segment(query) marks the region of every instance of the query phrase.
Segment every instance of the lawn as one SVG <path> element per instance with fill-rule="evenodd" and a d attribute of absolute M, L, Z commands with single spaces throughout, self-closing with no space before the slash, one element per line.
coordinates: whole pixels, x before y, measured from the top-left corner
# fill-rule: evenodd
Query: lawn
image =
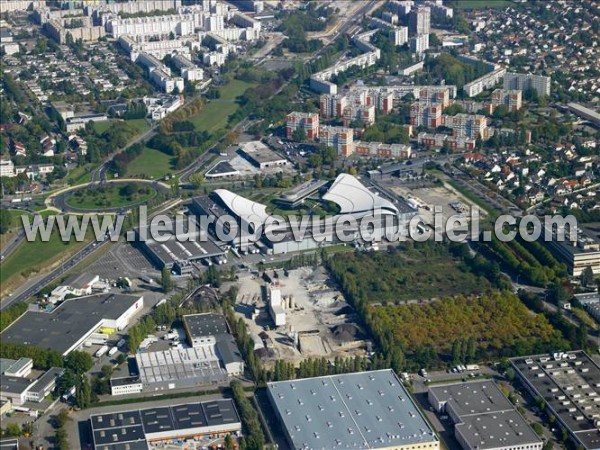
<path fill-rule="evenodd" d="M 85 165 L 77 167 L 71 171 L 69 173 L 65 179 L 66 182 L 73 185 L 82 184 L 90 181 L 90 172 L 94 170 L 97 166 L 97 164 L 85 164 Z"/>
<path fill-rule="evenodd" d="M 43 242 L 39 239 L 31 242 L 25 241 L 10 255 L 3 261 L 0 272 L 0 283 L 2 294 L 15 289 L 21 283 L 33 275 L 39 272 L 48 270 L 58 262 L 74 254 L 88 242 L 90 241 L 92 235 L 91 232 L 84 242 L 78 242 L 74 240 L 65 243 L 61 241 L 60 236 L 57 232 L 53 232 L 48 242 Z"/>
<path fill-rule="evenodd" d="M 2 246 L 6 245 L 7 242 L 11 240 L 14 234 L 12 234 L 22 227 L 21 216 L 25 215 L 28 216 L 32 216 L 27 212 L 23 211 L 14 209 L 8 209 L 9 215 L 11 216 L 12 224 L 8 232 L 0 235 L 0 245 Z"/>
<path fill-rule="evenodd" d="M 125 207 L 134 204 L 147 201 L 156 195 L 156 190 L 148 186 L 143 185 L 139 183 L 112 183 L 105 186 L 93 189 L 85 189 L 77 190 L 70 195 L 65 200 L 66 204 L 74 208 L 90 210 L 95 210 L 105 208 Z"/>
<path fill-rule="evenodd" d="M 173 157 L 158 150 L 146 147 L 142 150 L 141 154 L 128 164 L 127 167 L 126 177 L 141 177 L 153 179 L 160 178 L 173 171 L 174 169 L 173 165 L 174 159 Z"/>
<path fill-rule="evenodd" d="M 137 134 L 141 134 L 148 130 L 150 127 L 145 119 L 131 119 L 124 122 L 136 130 Z M 103 122 L 98 122 L 94 123 L 94 129 L 100 134 L 101 134 L 111 127 L 116 120 L 111 120 Z"/>
<path fill-rule="evenodd" d="M 464 10 L 483 9 L 492 8 L 496 9 L 499 8 L 503 8 L 510 5 L 515 5 L 507 0 L 458 0 L 458 9 Z"/>
<path fill-rule="evenodd" d="M 195 126 L 198 131 L 205 131 L 211 133 L 226 127 L 230 115 L 236 112 L 239 106 L 235 101 L 237 97 L 241 95 L 249 88 L 254 86 L 254 84 L 238 80 L 233 80 L 225 85 L 218 88 L 222 96 L 205 104 L 201 112 L 195 116 L 191 117 L 190 120 Z"/>

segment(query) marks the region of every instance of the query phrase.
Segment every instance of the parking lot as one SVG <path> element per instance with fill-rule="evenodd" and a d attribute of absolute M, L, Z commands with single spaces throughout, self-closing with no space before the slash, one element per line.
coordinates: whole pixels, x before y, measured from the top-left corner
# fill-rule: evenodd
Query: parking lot
<path fill-rule="evenodd" d="M 142 276 L 147 276 L 152 277 L 156 280 L 160 279 L 160 274 L 141 252 L 141 251 L 130 244 L 121 242 L 116 245 L 109 251 L 88 267 L 87 272 L 99 275 L 100 279 L 115 280 L 121 277 L 138 278 Z"/>

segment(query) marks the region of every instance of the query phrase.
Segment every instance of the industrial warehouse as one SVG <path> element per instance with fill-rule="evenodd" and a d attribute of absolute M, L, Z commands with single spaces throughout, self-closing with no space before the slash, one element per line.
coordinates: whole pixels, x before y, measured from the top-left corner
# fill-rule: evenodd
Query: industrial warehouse
<path fill-rule="evenodd" d="M 525 448 L 529 450 L 542 450 L 543 442 L 514 407 L 494 382 L 485 380 L 476 382 L 451 384 L 431 387 L 428 392 L 428 401 L 438 413 L 446 413 L 454 423 L 455 437 L 464 450 L 516 450 Z"/>
<path fill-rule="evenodd" d="M 90 417 L 94 446 L 95 450 L 118 450 L 125 449 L 134 450 L 149 449 L 149 443 L 157 444 L 163 441 L 181 440 L 192 439 L 198 437 L 216 438 L 231 434 L 238 435 L 241 431 L 241 421 L 232 399 L 223 399 L 212 401 L 184 404 L 172 406 L 94 415 Z"/>
<path fill-rule="evenodd" d="M 344 449 L 348 448 L 377 449 L 421 449 L 434 450 L 439 449 L 439 440 L 400 381 L 391 369 L 375 371 L 327 376 L 297 380 L 267 383 L 268 396 L 284 431 L 289 446 L 293 449 Z"/>
<path fill-rule="evenodd" d="M 575 445 L 586 450 L 596 450 L 600 448 L 600 367 L 583 351 L 553 353 L 552 355 L 540 355 L 510 359 L 511 364 L 524 385 L 534 397 L 543 399 L 549 411 L 557 420 L 561 427 L 568 431 Z"/>
<path fill-rule="evenodd" d="M 207 236 L 206 231 L 198 228 L 197 224 L 192 224 L 196 228 L 189 231 L 187 221 L 182 221 L 186 235 L 185 239 L 177 238 L 175 234 L 175 224 L 173 223 L 173 229 L 169 231 L 161 231 L 162 236 L 167 236 L 163 242 L 159 242 L 149 237 L 148 230 L 141 229 L 136 231 L 137 239 L 137 244 L 146 255 L 152 263 L 156 265 L 159 269 L 166 268 L 174 271 L 182 275 L 191 273 L 193 268 L 192 264 L 194 261 L 209 260 L 213 259 L 215 262 L 224 261 L 226 252 L 217 245 L 211 238 Z M 189 219 L 193 222 L 193 217 Z"/>
<path fill-rule="evenodd" d="M 143 297 L 117 294 L 98 294 L 65 301 L 50 312 L 42 311 L 27 311 L 0 334 L 0 340 L 4 343 L 11 343 L 32 346 L 55 351 L 64 356 L 80 347 L 97 331 L 106 334 L 112 334 L 118 330 L 124 329 L 135 314 L 142 310 L 144 303 Z"/>
<path fill-rule="evenodd" d="M 137 353 L 135 359 L 139 375 L 111 379 L 111 395 L 121 395 L 143 392 L 153 392 L 174 389 L 218 384 L 228 381 L 230 377 L 241 376 L 244 371 L 244 362 L 233 336 L 229 333 L 224 316 L 211 313 L 183 315 L 183 322 L 189 346 L 185 347 L 179 342 L 174 349 L 151 351 L 141 351 Z"/>

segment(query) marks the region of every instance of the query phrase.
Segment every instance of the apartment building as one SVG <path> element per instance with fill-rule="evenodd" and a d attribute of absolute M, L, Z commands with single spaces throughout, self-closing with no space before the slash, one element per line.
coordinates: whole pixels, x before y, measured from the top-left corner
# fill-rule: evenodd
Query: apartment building
<path fill-rule="evenodd" d="M 491 103 L 494 109 L 499 106 L 503 105 L 507 107 L 510 112 L 518 111 L 522 105 L 522 90 L 497 89 L 492 92 L 491 99 Z"/>
<path fill-rule="evenodd" d="M 418 101 L 427 104 L 441 104 L 443 108 L 445 108 L 450 105 L 450 89 L 438 86 L 426 86 L 418 89 L 418 93 L 417 97 Z"/>
<path fill-rule="evenodd" d="M 292 112 L 286 116 L 286 136 L 288 139 L 292 139 L 294 133 L 298 128 L 302 128 L 305 130 L 307 139 L 313 140 L 319 137 L 319 113 L 314 113 Z"/>
<path fill-rule="evenodd" d="M 442 116 L 442 121 L 441 125 L 451 129 L 454 137 L 465 137 L 473 139 L 481 138 L 486 141 L 489 137 L 489 130 L 487 126 L 487 120 L 485 116 L 476 114 L 466 114 L 462 113 L 451 116 L 446 115 Z"/>
<path fill-rule="evenodd" d="M 506 74 L 506 69 L 502 68 L 494 70 L 471 82 L 464 85 L 463 90 L 468 97 L 473 97 L 479 94 L 485 90 L 493 87 L 501 81 Z M 503 89 L 507 89 L 505 85 Z M 507 88 L 512 89 L 514 88 Z"/>
<path fill-rule="evenodd" d="M 409 145 L 399 144 L 386 144 L 378 142 L 372 142 L 356 141 L 354 144 L 354 153 L 361 156 L 368 157 L 390 158 L 401 159 L 409 159 L 412 154 L 412 150 Z"/>
<path fill-rule="evenodd" d="M 418 143 L 425 148 L 440 149 L 446 144 L 451 151 L 471 151 L 475 149 L 476 144 L 476 140 L 474 139 L 463 137 L 455 137 L 439 133 L 428 133 L 422 132 L 418 134 L 417 139 Z"/>
<path fill-rule="evenodd" d="M 408 42 L 408 27 L 395 27 L 390 30 L 389 34 L 390 38 L 396 46 L 401 46 Z"/>
<path fill-rule="evenodd" d="M 412 9 L 409 14 L 408 28 L 411 35 L 429 35 L 431 27 L 430 23 L 431 19 L 431 11 L 429 7 L 418 7 Z"/>
<path fill-rule="evenodd" d="M 198 81 L 204 79 L 204 71 L 193 63 L 187 58 L 181 55 L 175 55 L 172 59 L 175 66 L 179 69 L 184 80 L 191 81 Z"/>
<path fill-rule="evenodd" d="M 549 96 L 551 89 L 551 78 L 547 76 L 543 76 L 530 74 L 523 74 L 507 72 L 504 76 L 503 87 L 505 89 L 526 91 L 531 89 L 536 91 L 538 96 Z"/>
<path fill-rule="evenodd" d="M 362 121 L 366 126 L 375 124 L 375 105 L 367 106 L 358 106 L 350 105 L 344 109 L 342 118 L 344 126 L 349 126 L 350 123 L 356 121 Z"/>
<path fill-rule="evenodd" d="M 342 116 L 345 109 L 349 102 L 348 97 L 340 94 L 332 95 L 327 94 L 320 97 L 320 115 L 325 118 L 329 118 L 338 117 Z"/>
<path fill-rule="evenodd" d="M 411 52 L 419 54 L 424 52 L 429 49 L 429 34 L 424 34 L 415 36 L 410 39 L 410 48 Z"/>
<path fill-rule="evenodd" d="M 419 101 L 411 104 L 410 111 L 410 125 L 417 127 L 421 126 L 429 128 L 436 128 L 442 124 L 442 114 L 443 106 L 439 103 L 428 103 Z"/>
<path fill-rule="evenodd" d="M 12 177 L 16 176 L 14 163 L 9 159 L 6 160 L 0 160 L 0 177 Z"/>
<path fill-rule="evenodd" d="M 328 126 L 322 126 L 319 135 L 320 142 L 328 146 L 335 148 L 338 154 L 344 156 L 348 156 L 354 153 L 353 130 L 349 128 Z"/>

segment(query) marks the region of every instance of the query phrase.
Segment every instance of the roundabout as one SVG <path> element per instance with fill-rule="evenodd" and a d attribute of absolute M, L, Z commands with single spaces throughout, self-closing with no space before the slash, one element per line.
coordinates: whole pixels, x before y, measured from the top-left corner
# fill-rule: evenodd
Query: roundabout
<path fill-rule="evenodd" d="M 170 193 L 170 187 L 157 181 L 136 179 L 122 179 L 120 180 L 110 180 L 99 182 L 92 182 L 63 189 L 50 195 L 46 200 L 46 206 L 51 209 L 57 210 L 63 213 L 81 214 L 100 213 L 117 213 L 125 208 L 129 208 L 146 204 L 161 193 Z"/>

